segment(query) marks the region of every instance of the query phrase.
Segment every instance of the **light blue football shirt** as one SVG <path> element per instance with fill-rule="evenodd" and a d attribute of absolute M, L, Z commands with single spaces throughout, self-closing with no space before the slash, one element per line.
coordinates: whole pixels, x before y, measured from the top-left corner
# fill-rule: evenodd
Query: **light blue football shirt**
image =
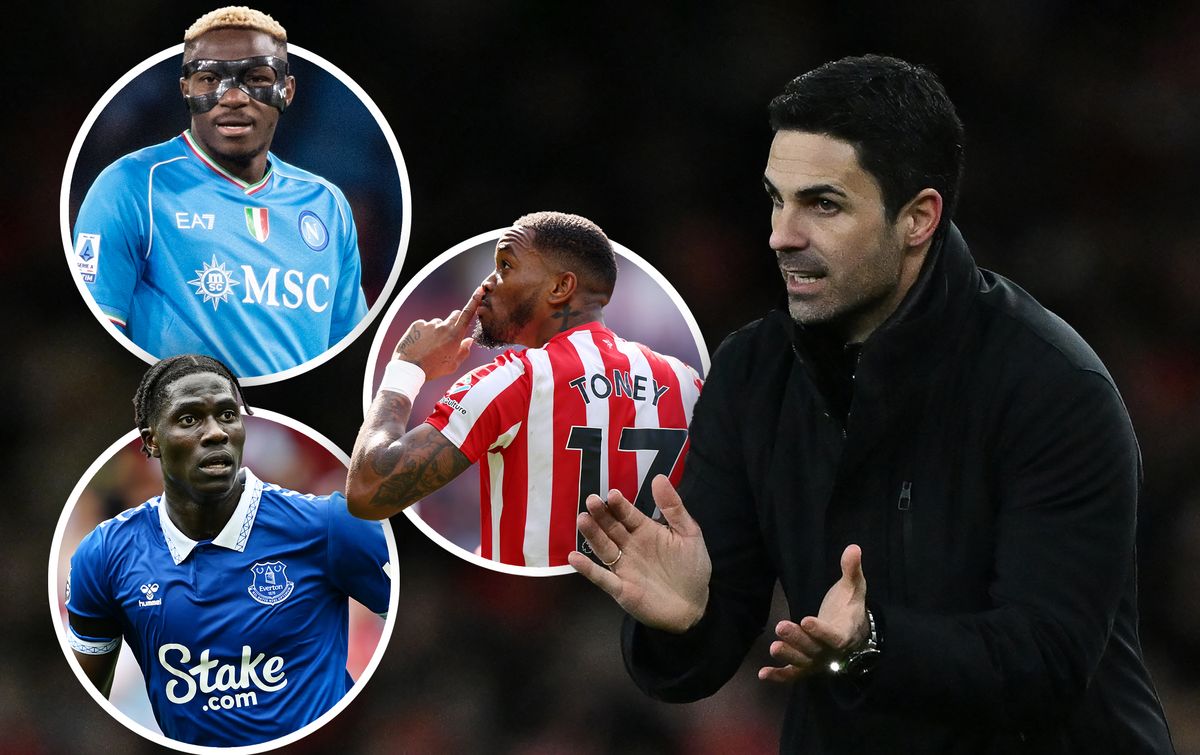
<path fill-rule="evenodd" d="M 260 481 L 247 468 L 243 495 L 225 528 L 212 541 L 192 541 L 170 521 L 162 495 L 99 525 L 83 540 L 73 556 L 67 588 L 67 609 L 72 616 L 119 625 L 143 672 L 154 715 L 165 735 L 181 742 L 214 746 L 237 746 L 269 741 L 304 727 L 338 702 L 353 683 L 346 669 L 348 646 L 348 595 L 381 615 L 388 611 L 391 571 L 382 523 L 353 518 L 340 492 L 325 497 L 302 494 Z M 73 626 L 68 633 L 71 646 L 80 653 L 101 654 L 117 649 L 120 637 L 83 636 Z"/>
<path fill-rule="evenodd" d="M 317 357 L 351 331 L 366 314 L 356 229 L 348 202 L 336 185 L 268 154 L 268 174 L 252 185 L 223 170 L 186 131 L 175 139 L 126 155 L 104 170 L 89 189 L 75 223 L 74 260 L 78 271 L 101 310 L 139 346 L 158 359 L 183 353 L 204 353 L 222 360 L 240 377 L 257 377 L 285 370 Z"/>

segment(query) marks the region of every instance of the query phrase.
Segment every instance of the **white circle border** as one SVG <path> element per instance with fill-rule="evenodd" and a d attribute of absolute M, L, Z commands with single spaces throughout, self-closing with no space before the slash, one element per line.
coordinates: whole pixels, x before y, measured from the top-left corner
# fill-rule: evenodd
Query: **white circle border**
<path fill-rule="evenodd" d="M 331 347 L 312 359 L 281 371 L 264 375 L 238 377 L 243 386 L 257 386 L 281 381 L 304 373 L 324 363 L 341 352 L 370 326 L 382 310 L 398 281 L 409 246 L 411 230 L 411 192 L 406 165 L 394 133 L 377 105 L 350 76 L 324 58 L 297 45 L 288 43 L 288 52 L 316 65 L 335 78 L 354 93 L 374 118 L 391 150 L 401 187 L 401 235 L 392 269 L 375 302 L 353 330 Z M 83 144 L 100 115 L 117 94 L 138 76 L 164 60 L 183 53 L 184 45 L 180 43 L 148 58 L 132 68 L 107 90 L 86 117 L 77 134 L 67 158 L 60 193 L 60 233 L 68 265 L 68 270 L 88 309 L 113 338 L 135 356 L 150 365 L 169 355 L 154 356 L 123 334 L 104 314 L 76 270 L 69 215 L 71 181 Z"/>
<path fill-rule="evenodd" d="M 365 419 L 373 399 L 373 379 L 380 351 L 389 330 L 402 305 L 425 279 L 448 260 L 485 242 L 496 241 L 510 229 L 506 226 L 492 231 L 481 233 L 455 245 L 429 262 L 407 282 L 386 312 L 371 344 L 363 385 L 363 410 Z M 404 509 L 404 514 L 419 530 L 445 550 L 473 564 L 496 571 L 521 576 L 553 576 L 578 573 L 571 565 L 547 567 L 532 567 L 513 565 L 485 558 L 462 548 L 435 530 L 416 513 L 415 504 Z M 675 287 L 650 263 L 624 246 L 609 239 L 616 253 L 635 264 L 662 288 L 683 318 L 691 333 L 698 349 L 702 368 L 702 377 L 707 375 L 710 368 L 710 357 L 702 334 L 694 317 Z"/>
<path fill-rule="evenodd" d="M 103 465 L 140 435 L 134 428 L 112 444 L 90 465 L 71 492 L 56 526 L 49 556 L 47 581 L 52 622 L 62 651 L 69 665 L 82 686 L 101 707 L 129 730 L 161 746 L 199 755 L 251 755 L 275 749 L 293 743 L 318 730 L 334 718 L 358 696 L 376 670 L 390 641 L 399 608 L 399 583 L 398 552 L 392 528 L 385 523 L 383 527 L 391 565 L 388 615 L 376 647 L 365 669 L 345 695 L 326 712 L 305 726 L 281 737 L 257 744 L 228 747 L 196 745 L 169 738 L 138 723 L 118 708 L 91 683 L 71 651 L 61 617 L 58 594 L 58 562 L 65 529 L 81 495 Z M 348 468 L 350 460 L 346 453 L 325 436 L 297 420 L 269 410 L 252 408 L 252 415 L 290 428 L 316 442 Z"/>

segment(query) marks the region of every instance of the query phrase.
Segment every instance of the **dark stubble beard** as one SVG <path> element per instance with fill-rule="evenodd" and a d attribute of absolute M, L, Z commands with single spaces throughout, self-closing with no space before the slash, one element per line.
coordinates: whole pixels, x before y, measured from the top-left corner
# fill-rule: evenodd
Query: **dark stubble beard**
<path fill-rule="evenodd" d="M 485 327 L 482 319 L 478 319 L 473 336 L 475 345 L 492 349 L 500 349 L 512 344 L 520 331 L 532 320 L 537 295 L 534 291 L 530 296 L 520 302 L 514 309 L 506 321 L 493 321 L 490 327 Z"/>
<path fill-rule="evenodd" d="M 810 304 L 790 299 L 788 303 L 789 313 L 794 321 L 803 326 L 831 328 L 836 331 L 850 327 L 865 313 L 878 307 L 893 294 L 899 282 L 897 268 L 904 253 L 885 225 L 876 241 L 876 252 L 867 266 L 851 279 L 843 281 L 843 287 L 837 297 L 816 307 Z"/>

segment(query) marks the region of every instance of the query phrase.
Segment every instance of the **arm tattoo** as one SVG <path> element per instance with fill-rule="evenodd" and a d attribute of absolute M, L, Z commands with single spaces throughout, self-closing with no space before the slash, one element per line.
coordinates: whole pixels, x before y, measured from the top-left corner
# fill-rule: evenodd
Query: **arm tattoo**
<path fill-rule="evenodd" d="M 388 445 L 368 456 L 371 469 L 377 474 L 385 477 L 391 472 L 404 448 L 399 442 L 412 411 L 411 400 L 402 394 L 390 391 L 381 391 L 377 396 L 368 416 L 368 424 L 379 422 L 393 423 L 397 430 L 396 435 Z"/>
<path fill-rule="evenodd" d="M 456 477 L 471 464 L 465 455 L 438 431 L 432 430 L 412 434 L 390 445 L 372 464 L 376 471 L 385 478 L 372 500 L 373 505 L 391 508 L 403 508 L 440 488 Z"/>
<path fill-rule="evenodd" d="M 411 399 L 397 392 L 381 391 L 374 400 L 352 456 L 347 487 L 355 486 L 371 507 L 384 509 L 384 516 L 396 513 L 443 486 L 471 465 L 466 456 L 436 428 L 422 424 L 409 431 L 405 430 L 412 411 Z"/>

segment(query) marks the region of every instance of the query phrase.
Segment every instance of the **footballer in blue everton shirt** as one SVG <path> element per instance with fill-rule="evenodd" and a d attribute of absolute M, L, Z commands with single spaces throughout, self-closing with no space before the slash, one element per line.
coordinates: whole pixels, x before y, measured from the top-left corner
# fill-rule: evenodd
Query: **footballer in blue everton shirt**
<path fill-rule="evenodd" d="M 158 362 L 146 373 L 135 396 L 135 415 L 146 455 L 161 460 L 165 493 L 98 525 L 81 543 L 72 558 L 67 585 L 68 639 L 88 678 L 108 696 L 122 639 L 128 643 L 142 670 L 154 715 L 164 734 L 177 741 L 208 746 L 236 746 L 267 742 L 302 728 L 334 706 L 354 683 L 347 672 L 349 596 L 381 615 L 388 611 L 391 574 L 383 526 L 350 516 L 341 492 L 322 497 L 294 492 L 261 480 L 241 465 L 245 433 L 240 385 L 224 364 L 203 355 L 183 355 Z"/>
<path fill-rule="evenodd" d="M 106 168 L 88 190 L 75 223 L 74 262 L 101 311 L 138 346 L 156 357 L 195 352 L 218 356 L 240 377 L 257 377 L 285 371 L 320 355 L 352 331 L 366 313 L 356 229 L 349 204 L 341 191 L 329 181 L 285 162 L 269 151 L 280 116 L 294 97 L 296 81 L 288 72 L 285 30 L 270 16 L 245 8 L 223 8 L 201 17 L 186 33 L 180 89 L 191 113 L 190 127 L 174 139 L 127 155 Z"/>

